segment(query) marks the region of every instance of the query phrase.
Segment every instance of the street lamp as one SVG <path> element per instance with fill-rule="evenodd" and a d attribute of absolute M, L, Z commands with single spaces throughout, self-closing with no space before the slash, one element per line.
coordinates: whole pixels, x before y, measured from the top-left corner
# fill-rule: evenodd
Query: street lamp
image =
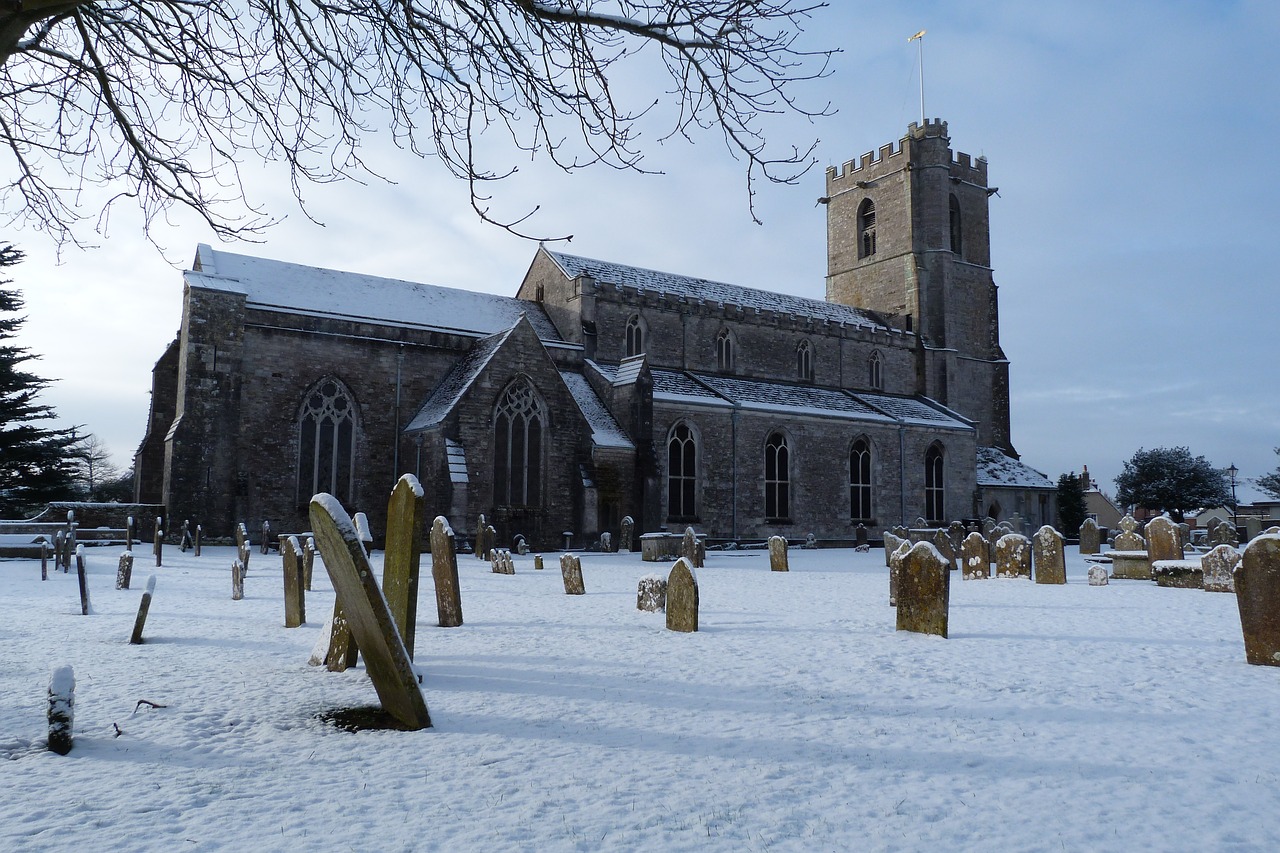
<path fill-rule="evenodd" d="M 1231 483 L 1232 497 L 1233 526 L 1238 526 L 1238 518 L 1236 496 L 1237 475 L 1240 471 L 1233 463 L 1227 470 L 1230 476 Z"/>

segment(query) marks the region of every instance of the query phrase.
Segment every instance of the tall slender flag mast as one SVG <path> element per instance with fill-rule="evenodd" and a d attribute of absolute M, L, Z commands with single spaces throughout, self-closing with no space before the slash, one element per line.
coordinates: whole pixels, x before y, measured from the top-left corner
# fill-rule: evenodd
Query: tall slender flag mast
<path fill-rule="evenodd" d="M 926 29 L 922 29 L 908 39 L 908 42 L 915 41 L 919 41 L 919 66 L 920 88 L 920 123 L 923 128 L 925 121 L 924 86 L 923 63 L 923 38 L 926 33 Z"/>

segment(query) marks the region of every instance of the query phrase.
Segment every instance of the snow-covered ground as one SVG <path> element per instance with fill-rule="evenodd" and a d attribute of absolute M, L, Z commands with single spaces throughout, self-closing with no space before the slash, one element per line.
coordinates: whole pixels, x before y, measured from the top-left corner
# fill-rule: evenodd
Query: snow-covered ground
<path fill-rule="evenodd" d="M 306 664 L 334 598 L 319 563 L 304 628 L 284 629 L 280 558 L 253 553 L 243 602 L 230 600 L 232 548 L 207 548 L 200 559 L 166 547 L 164 568 L 152 569 L 149 549 L 139 550 L 132 591 L 113 589 L 118 547 L 88 550 L 93 613 L 80 616 L 75 572 L 40 582 L 38 562 L 0 562 L 0 849 L 65 850 L 1027 850 L 1280 850 L 1280 668 L 1246 666 L 1235 597 L 1127 581 L 1088 587 L 1085 565 L 1069 546 L 1069 584 L 1055 587 L 1018 580 L 952 581 L 949 640 L 895 632 L 882 551 L 791 551 L 791 573 L 770 573 L 766 552 L 712 553 L 700 572 L 701 631 L 693 635 L 666 632 L 663 616 L 635 610 L 636 581 L 656 568 L 633 555 L 582 555 L 587 596 L 565 597 L 554 554 L 541 573 L 517 556 L 515 576 L 496 575 L 470 555 L 459 558 L 465 626 L 438 629 L 429 570 L 424 574 L 416 644 L 433 730 L 342 732 L 316 718 L 327 709 L 377 704 L 363 667 L 337 675 Z M 53 669 L 73 665 L 76 679 L 75 749 L 65 758 L 44 750 L 46 692 Z M 159 578 L 142 646 L 127 644 L 142 591 L 152 570 Z"/>

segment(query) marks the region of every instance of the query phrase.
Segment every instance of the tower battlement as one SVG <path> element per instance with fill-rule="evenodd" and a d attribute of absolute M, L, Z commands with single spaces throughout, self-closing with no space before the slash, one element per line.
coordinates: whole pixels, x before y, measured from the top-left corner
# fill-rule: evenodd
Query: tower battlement
<path fill-rule="evenodd" d="M 910 123 L 906 134 L 898 140 L 845 162 L 838 167 L 832 166 L 826 169 L 828 196 L 847 188 L 858 181 L 868 181 L 902 166 L 901 155 L 907 153 L 909 160 L 912 142 L 937 139 L 949 146 L 947 122 L 939 118 L 925 120 L 924 126 L 914 122 Z M 952 176 L 985 186 L 987 179 L 987 160 L 983 157 L 973 158 L 967 153 L 955 152 L 951 155 L 950 164 Z"/>

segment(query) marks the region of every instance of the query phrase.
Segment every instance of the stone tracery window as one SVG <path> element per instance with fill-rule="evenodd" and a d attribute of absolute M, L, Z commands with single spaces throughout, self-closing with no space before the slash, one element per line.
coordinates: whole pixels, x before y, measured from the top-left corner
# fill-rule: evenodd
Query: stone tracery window
<path fill-rule="evenodd" d="M 356 410 L 351 393 L 336 379 L 330 377 L 321 380 L 306 394 L 298 416 L 298 439 L 297 496 L 300 502 L 308 501 L 313 494 L 327 492 L 350 504 L 353 498 L 355 451 Z"/>
<path fill-rule="evenodd" d="M 717 366 L 720 371 L 732 372 L 734 368 L 735 357 L 733 336 L 725 329 L 718 334 L 716 341 Z"/>
<path fill-rule="evenodd" d="M 668 443 L 668 486 L 667 493 L 668 519 L 675 521 L 694 520 L 697 515 L 696 501 L 697 483 L 697 448 L 696 437 L 686 422 L 680 422 L 672 429 Z"/>
<path fill-rule="evenodd" d="M 869 360 L 869 386 L 875 390 L 883 390 L 883 361 L 879 351 L 873 351 Z"/>
<path fill-rule="evenodd" d="M 871 199 L 867 198 L 862 201 L 858 209 L 857 222 L 859 241 L 859 258 L 866 258 L 876 253 L 876 217 L 875 206 Z"/>
<path fill-rule="evenodd" d="M 945 521 L 945 500 L 944 453 L 941 445 L 935 444 L 928 449 L 925 458 L 925 516 L 930 523 Z"/>
<path fill-rule="evenodd" d="M 767 437 L 764 454 L 765 515 L 767 521 L 786 521 L 790 515 L 789 492 L 789 448 L 785 435 L 780 432 L 773 432 Z"/>
<path fill-rule="evenodd" d="M 849 464 L 850 504 L 850 519 L 856 521 L 872 520 L 872 463 L 870 443 L 865 437 L 856 439 L 850 449 Z"/>
<path fill-rule="evenodd" d="M 813 381 L 814 377 L 813 362 L 813 349 L 811 343 L 807 340 L 803 340 L 798 346 L 796 351 L 797 369 L 797 376 L 802 381 Z"/>
<path fill-rule="evenodd" d="M 633 315 L 626 324 L 625 353 L 626 357 L 632 357 L 645 352 L 645 330 L 639 315 Z"/>
<path fill-rule="evenodd" d="M 501 396 L 495 408 L 494 423 L 494 503 L 500 506 L 536 506 L 542 504 L 543 443 L 546 424 L 545 408 L 531 382 L 525 377 L 520 377 L 510 384 Z"/>

